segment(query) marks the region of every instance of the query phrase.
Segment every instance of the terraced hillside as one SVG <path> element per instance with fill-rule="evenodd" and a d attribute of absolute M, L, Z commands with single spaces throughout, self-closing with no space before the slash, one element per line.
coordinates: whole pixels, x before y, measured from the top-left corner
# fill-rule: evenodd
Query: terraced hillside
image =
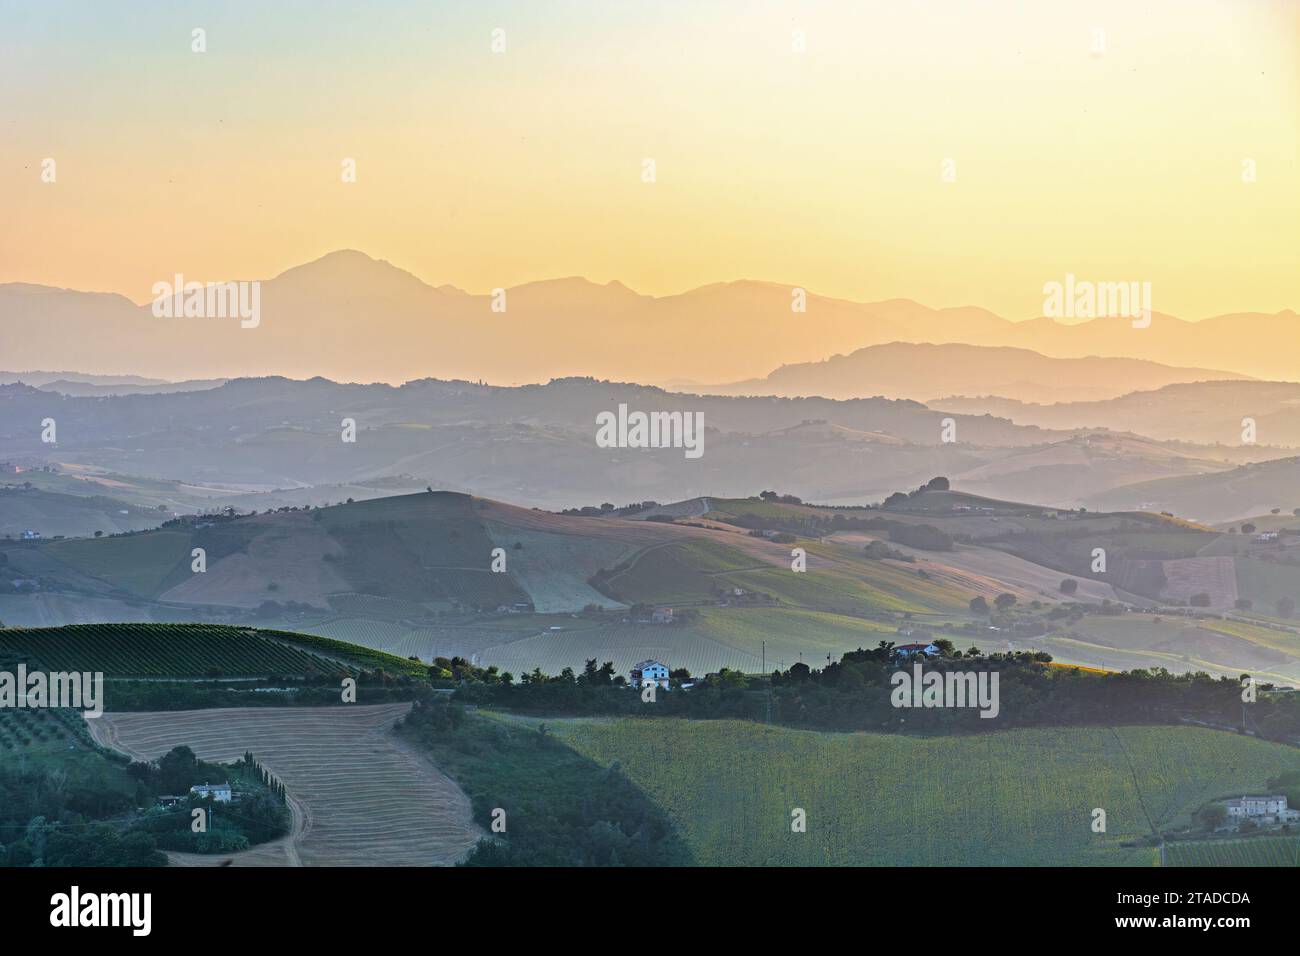
<path fill-rule="evenodd" d="M 90 723 L 97 741 L 140 760 L 154 760 L 178 744 L 188 744 L 202 760 L 229 762 L 249 751 L 285 785 L 294 820 L 289 837 L 225 858 L 171 854 L 172 863 L 184 865 L 217 865 L 227 859 L 237 866 L 413 866 L 454 864 L 472 849 L 482 832 L 473 822 L 468 798 L 452 781 L 390 733 L 393 723 L 409 709 L 409 704 L 320 708 L 207 710 L 182 712 L 107 714 Z"/>

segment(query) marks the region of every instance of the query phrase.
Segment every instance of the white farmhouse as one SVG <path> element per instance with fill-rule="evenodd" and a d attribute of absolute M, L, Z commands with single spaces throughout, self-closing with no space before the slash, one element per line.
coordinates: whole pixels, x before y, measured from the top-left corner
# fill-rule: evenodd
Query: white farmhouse
<path fill-rule="evenodd" d="M 634 666 L 630 671 L 631 685 L 635 688 L 640 688 L 647 684 L 655 684 L 666 690 L 669 686 L 669 671 L 666 665 L 656 660 L 645 660 Z"/>
<path fill-rule="evenodd" d="M 1265 796 L 1246 796 L 1222 801 L 1230 819 L 1241 820 L 1251 820 L 1261 823 L 1285 823 L 1300 819 L 1300 810 L 1288 808 L 1288 798 L 1284 795 L 1269 795 Z"/>
<path fill-rule="evenodd" d="M 201 798 L 211 797 L 216 802 L 228 803 L 232 801 L 232 792 L 231 785 L 227 782 L 219 784 L 203 784 L 190 787 L 190 793 Z"/>

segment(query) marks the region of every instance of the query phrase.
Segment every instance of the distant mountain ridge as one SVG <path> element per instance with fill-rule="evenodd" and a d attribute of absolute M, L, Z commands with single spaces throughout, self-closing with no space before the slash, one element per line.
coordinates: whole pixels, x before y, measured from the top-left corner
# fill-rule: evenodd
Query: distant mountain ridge
<path fill-rule="evenodd" d="M 763 378 L 722 385 L 699 386 L 699 390 L 717 394 L 801 396 L 818 395 L 828 398 L 843 399 L 876 395 L 923 401 L 934 399 L 936 384 L 941 383 L 948 395 L 982 394 L 1025 401 L 1090 401 L 1116 397 L 1140 389 L 1151 389 L 1178 382 L 1248 379 L 1239 373 L 1193 368 L 1175 368 L 1148 360 L 1098 357 L 1052 358 L 1027 349 L 999 346 L 897 342 L 867 347 L 818 362 L 784 365 Z"/>
<path fill-rule="evenodd" d="M 137 304 L 118 294 L 81 292 L 22 283 L 0 284 L 0 353 L 9 367 L 59 367 L 166 378 L 212 379 L 243 375 L 325 376 L 336 380 L 398 382 L 429 376 L 521 384 L 576 374 L 640 381 L 739 381 L 765 375 L 778 366 L 821 361 L 830 355 L 893 342 L 950 343 L 1026 348 L 1056 358 L 1113 356 L 1276 379 L 1295 378 L 1294 345 L 1300 342 L 1300 316 L 1289 310 L 1272 315 L 1245 313 L 1187 322 L 1155 312 L 1150 328 L 1134 329 L 1129 319 L 1098 319 L 1070 326 L 1045 318 L 1015 323 L 977 307 L 934 309 L 904 299 L 859 303 L 807 293 L 806 312 L 793 311 L 792 285 L 750 280 L 716 283 L 661 298 L 640 294 L 615 281 L 601 285 L 576 277 L 526 283 L 504 290 L 504 297 L 466 292 L 450 284 L 431 285 L 407 271 L 353 250 L 342 250 L 261 281 L 261 320 L 256 329 L 244 329 L 236 319 L 153 317 L 149 303 Z M 187 281 L 225 281 L 231 277 L 188 275 Z"/>
<path fill-rule="evenodd" d="M 1216 381 L 1212 382 L 1176 383 L 1150 390 L 1137 390 L 1109 400 L 1031 404 L 1000 397 L 955 397 L 933 400 L 927 404 L 934 409 L 972 415 L 989 414 L 1023 424 L 1055 429 L 1103 428 L 1140 433 L 1151 438 L 1236 446 L 1243 445 L 1243 423 L 1249 420 L 1253 425 L 1255 443 L 1280 447 L 1300 447 L 1300 382 Z"/>

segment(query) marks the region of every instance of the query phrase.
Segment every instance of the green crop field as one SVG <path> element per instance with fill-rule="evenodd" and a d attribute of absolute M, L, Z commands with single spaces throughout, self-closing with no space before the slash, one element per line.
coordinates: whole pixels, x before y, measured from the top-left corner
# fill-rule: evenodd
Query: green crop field
<path fill-rule="evenodd" d="M 1241 597 L 1253 601 L 1254 611 L 1267 615 L 1274 615 L 1276 602 L 1283 597 L 1290 597 L 1300 606 L 1300 565 L 1284 564 L 1248 558 L 1238 558 L 1235 562 L 1238 591 Z"/>
<path fill-rule="evenodd" d="M 787 666 L 800 659 L 817 667 L 828 653 L 838 659 L 846 651 L 875 647 L 882 640 L 899 642 L 895 626 L 848 616 L 797 608 L 748 608 L 704 609 L 698 622 L 692 623 L 691 629 L 702 637 L 722 645 L 747 659 L 725 660 L 710 670 L 725 666 L 757 673 L 761 667 L 762 642 L 766 642 L 768 671 L 775 663 Z"/>
<path fill-rule="evenodd" d="M 346 616 L 380 621 L 397 622 L 423 619 L 430 617 L 430 610 L 420 603 L 365 594 L 349 593 L 342 593 L 329 595 L 329 604 L 333 609 Z"/>
<path fill-rule="evenodd" d="M 719 542 L 692 540 L 652 547 L 639 554 L 600 584 L 601 590 L 624 603 L 686 603 L 706 601 L 712 599 L 714 585 L 726 585 L 725 581 L 716 578 L 722 574 L 756 566 L 759 561 Z"/>
<path fill-rule="evenodd" d="M 166 588 L 177 569 L 182 567 L 188 573 L 192 536 L 186 531 L 160 530 L 118 537 L 74 539 L 49 543 L 48 550 L 57 558 L 75 569 L 98 577 L 121 589 L 145 597 L 154 597 Z"/>
<path fill-rule="evenodd" d="M 343 550 L 337 569 L 359 591 L 414 602 L 455 600 L 472 605 L 514 604 L 528 597 L 507 574 L 492 574 L 490 566 L 493 543 L 467 495 L 437 493 L 376 499 L 318 510 L 312 515 Z"/>
<path fill-rule="evenodd" d="M 359 618 L 342 618 L 335 620 L 329 620 L 311 626 L 312 633 L 347 643 L 378 650 L 392 652 L 411 631 L 410 627 L 388 621 Z"/>
<path fill-rule="evenodd" d="M 396 673 L 422 673 L 424 668 L 392 655 L 314 635 L 204 624 L 125 623 L 72 625 L 59 628 L 12 628 L 0 630 L 0 659 L 25 660 L 53 671 L 103 672 L 108 678 L 171 678 L 305 676 L 380 667 Z"/>
<path fill-rule="evenodd" d="M 302 675 L 337 672 L 339 665 L 257 632 L 216 625 L 190 624 L 85 624 L 56 628 L 0 630 L 0 651 L 36 662 L 49 670 L 102 672 L 109 677 L 249 677 L 271 675 Z"/>
<path fill-rule="evenodd" d="M 684 667 L 697 676 L 726 667 L 754 674 L 763 670 L 763 642 L 767 643 L 766 662 L 768 671 L 783 663 L 787 667 L 800 659 L 814 666 L 824 663 L 826 655 L 838 656 L 861 647 L 874 647 L 882 640 L 897 640 L 896 627 L 869 620 L 789 607 L 700 608 L 699 618 L 668 625 L 624 623 L 613 613 L 604 619 L 561 619 L 563 630 L 552 632 L 543 626 L 524 636 L 506 637 L 459 653 L 479 653 L 480 662 L 517 674 L 539 667 L 546 673 L 554 674 L 569 666 L 579 671 L 586 660 L 613 661 L 620 674 L 646 658 L 661 660 L 674 669 Z M 463 647 L 453 635 L 451 647 Z M 425 651 L 412 651 L 427 659 Z M 403 655 L 409 645 L 401 644 Z"/>
<path fill-rule="evenodd" d="M 599 584 L 603 591 L 626 603 L 695 604 L 714 601 L 720 591 L 736 587 L 765 593 L 785 604 L 862 617 L 876 617 L 895 612 L 950 612 L 964 609 L 969 596 L 959 594 L 939 583 L 922 579 L 912 570 L 863 559 L 855 561 L 832 548 L 809 541 L 800 541 L 809 553 L 809 570 L 802 573 L 760 561 L 720 542 L 690 541 L 649 548 Z M 818 558 L 837 562 L 833 568 L 818 567 Z"/>
<path fill-rule="evenodd" d="M 904 612 L 923 613 L 965 611 L 970 596 L 961 594 L 939 582 L 921 578 L 914 569 L 894 566 L 864 558 L 851 565 L 828 571 L 816 570 L 816 556 L 820 549 L 815 545 L 809 547 L 809 571 L 798 574 L 776 567 L 732 573 L 726 576 L 726 583 L 770 594 L 784 602 L 799 606 L 860 616 L 877 617 L 886 612 Z"/>
<path fill-rule="evenodd" d="M 19 755 L 38 762 L 63 763 L 75 758 L 71 755 L 97 749 L 86 727 L 85 721 L 80 712 L 63 708 L 16 709 L 0 709 L 0 759 Z"/>
<path fill-rule="evenodd" d="M 1291 867 L 1300 866 L 1300 837 L 1285 837 L 1264 835 L 1247 839 L 1180 842 L 1171 843 L 1166 846 L 1165 865 L 1176 867 Z"/>
<path fill-rule="evenodd" d="M 125 773 L 127 760 L 112 754 L 93 740 L 81 712 L 62 708 L 34 709 L 6 709 L 0 709 L 0 769 L 11 771 L 33 771 L 48 775 L 47 779 L 67 792 L 83 794 L 83 799 L 96 799 L 90 794 L 108 792 L 131 795 L 136 791 L 136 781 Z M 10 843 L 14 834 L 0 835 L 0 843 Z"/>
<path fill-rule="evenodd" d="M 822 733 L 735 721 L 547 719 L 547 730 L 604 767 L 615 763 L 675 820 L 698 863 L 719 865 L 1154 865 L 1158 858 L 1153 846 L 1121 845 L 1150 837 L 1155 829 L 1185 824 L 1205 800 L 1259 788 L 1282 771 L 1300 768 L 1300 750 L 1215 731 L 1188 727 L 1026 729 L 965 736 L 927 738 L 863 733 Z M 807 811 L 807 833 L 790 832 L 794 807 Z M 1107 811 L 1106 833 L 1091 831 L 1094 807 Z"/>

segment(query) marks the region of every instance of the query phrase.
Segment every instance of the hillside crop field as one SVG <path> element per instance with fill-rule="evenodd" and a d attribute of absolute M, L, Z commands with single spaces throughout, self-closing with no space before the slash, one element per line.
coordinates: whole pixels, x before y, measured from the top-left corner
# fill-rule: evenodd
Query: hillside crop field
<path fill-rule="evenodd" d="M 1154 846 L 1129 845 L 1169 826 L 1186 824 L 1194 810 L 1210 799 L 1260 789 L 1271 776 L 1300 767 L 1300 751 L 1236 735 L 1193 727 L 1150 727 L 1030 729 L 936 738 L 860 733 L 824 733 L 735 721 L 548 719 L 548 731 L 603 766 L 614 763 L 673 817 L 697 862 L 707 865 L 1050 865 L 1155 865 Z M 1090 826 L 1094 807 L 1107 811 L 1107 832 L 1094 834 Z M 791 833 L 792 809 L 807 811 L 807 833 Z"/>
<path fill-rule="evenodd" d="M 355 672 L 357 666 L 384 667 L 393 672 L 410 672 L 412 663 L 361 647 L 353 647 L 321 637 L 216 625 L 190 624 L 76 624 L 65 627 L 33 629 L 13 628 L 0 630 L 0 653 L 36 663 L 53 671 L 98 671 L 110 678 L 129 677 L 162 678 L 302 676 Z"/>
<path fill-rule="evenodd" d="M 618 672 L 623 673 L 649 656 L 674 668 L 684 667 L 697 676 L 727 667 L 754 674 L 764 669 L 762 643 L 767 642 L 767 670 L 783 662 L 787 666 L 801 659 L 812 664 L 863 647 L 875 647 L 880 641 L 898 638 L 893 627 L 846 616 L 782 607 L 750 608 L 703 608 L 697 621 L 667 625 L 594 622 L 590 620 L 567 621 L 565 629 L 483 648 L 477 652 L 481 664 L 494 664 L 517 675 L 538 665 L 546 673 L 557 673 L 567 666 L 579 671 L 586 660 L 613 661 Z"/>
<path fill-rule="evenodd" d="M 107 714 L 89 723 L 97 741 L 140 760 L 156 759 L 181 743 L 190 746 L 201 760 L 231 763 L 247 751 L 284 783 L 294 819 L 289 837 L 245 851 L 218 858 L 169 853 L 172 863 L 213 866 L 227 858 L 237 865 L 401 866 L 454 864 L 471 850 L 482 832 L 472 821 L 469 799 L 452 781 L 390 732 L 395 721 L 408 711 L 410 704 L 356 705 L 343 707 L 267 710 L 238 708 L 154 713 Z"/>
<path fill-rule="evenodd" d="M 1059 661 L 1103 667 L 1110 670 L 1163 667 L 1172 671 L 1203 670 L 1209 674 L 1236 677 L 1245 672 L 1260 678 L 1290 685 L 1300 680 L 1300 634 L 1263 627 L 1243 621 L 1189 618 L 1143 614 L 1128 614 L 1120 616 L 1088 616 L 1045 636 L 1015 640 L 1016 647 L 1046 650 Z M 990 638 L 983 643 L 1000 646 Z"/>
<path fill-rule="evenodd" d="M 1215 840 L 1169 843 L 1166 848 L 1164 865 L 1178 867 L 1300 867 L 1300 837 L 1285 837 L 1265 835 L 1239 840 Z"/>
<path fill-rule="evenodd" d="M 99 578 L 123 590 L 139 596 L 154 596 L 164 589 L 164 585 L 177 574 L 177 569 L 189 563 L 191 547 L 190 534 L 165 529 L 118 537 L 69 539 L 50 543 L 47 548 L 55 557 L 76 569 Z"/>

